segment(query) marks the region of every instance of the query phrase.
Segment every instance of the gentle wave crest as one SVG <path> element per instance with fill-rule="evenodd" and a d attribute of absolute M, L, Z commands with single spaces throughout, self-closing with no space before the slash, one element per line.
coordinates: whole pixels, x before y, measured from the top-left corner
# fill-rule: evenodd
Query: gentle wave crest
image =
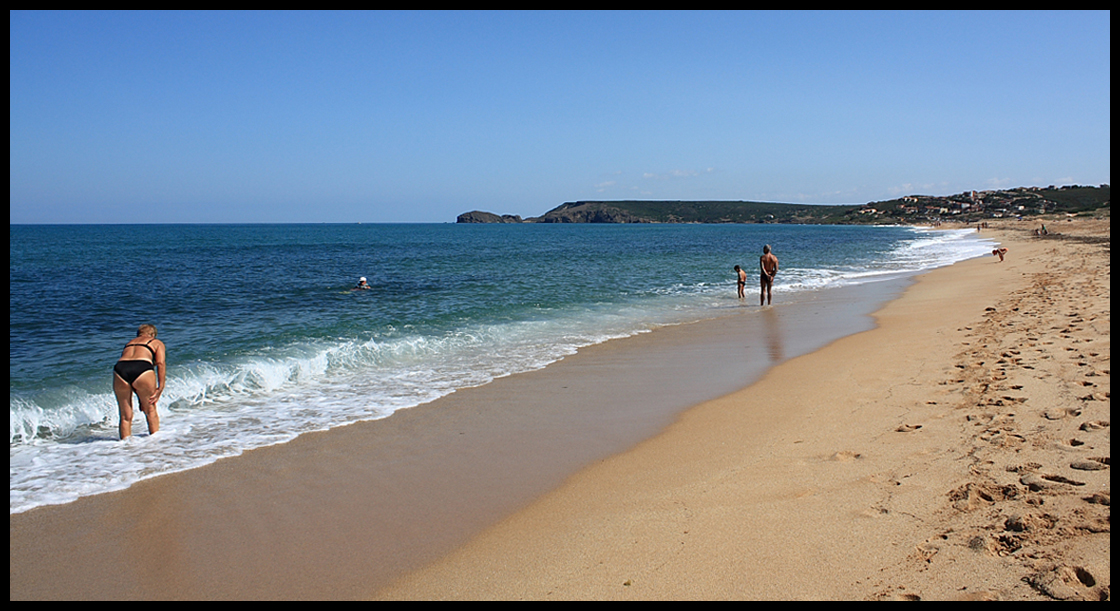
<path fill-rule="evenodd" d="M 142 422 L 133 426 L 140 435 L 123 444 L 116 440 L 116 404 L 111 392 L 93 395 L 49 411 L 23 400 L 13 400 L 11 407 L 10 512 L 21 512 L 38 505 L 68 502 L 87 494 L 118 489 L 148 477 L 200 466 L 257 447 L 290 441 L 300 434 L 359 421 L 386 417 L 395 411 L 431 401 L 462 388 L 482 385 L 498 377 L 540 368 L 582 347 L 646 330 L 644 326 L 627 329 L 581 329 L 572 320 L 560 320 L 477 326 L 441 337 L 406 336 L 387 340 L 344 341 L 335 345 L 295 349 L 286 357 L 249 358 L 230 364 L 197 364 L 174 370 L 160 404 L 162 427 L 158 436 L 146 437 Z"/>
<path fill-rule="evenodd" d="M 481 385 L 497 378 L 543 367 L 586 346 L 649 331 L 657 327 L 717 315 L 736 303 L 728 264 L 714 280 L 709 276 L 617 288 L 616 297 L 565 304 L 547 302 L 508 318 L 443 322 L 441 327 L 422 328 L 409 324 L 386 324 L 361 336 L 350 332 L 331 339 L 306 338 L 233 356 L 216 356 L 180 364 L 173 363 L 160 405 L 162 431 L 149 437 L 141 420 L 133 427 L 140 435 L 122 443 L 116 439 L 117 407 L 106 370 L 102 392 L 74 388 L 10 394 L 10 512 L 17 513 L 39 505 L 69 502 L 84 495 L 124 488 L 141 479 L 201 466 L 255 448 L 289 441 L 300 434 L 388 416 L 395 411 L 429 402 L 459 389 Z M 780 252 L 783 264 L 775 290 L 789 293 L 878 281 L 990 253 L 991 244 L 966 231 L 929 231 L 913 229 L 911 238 L 875 256 L 851 257 L 805 265 L 794 254 Z"/>

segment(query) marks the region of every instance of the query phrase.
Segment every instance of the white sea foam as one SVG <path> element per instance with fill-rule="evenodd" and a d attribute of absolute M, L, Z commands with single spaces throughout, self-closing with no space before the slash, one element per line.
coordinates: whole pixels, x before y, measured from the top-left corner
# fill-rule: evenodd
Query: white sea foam
<path fill-rule="evenodd" d="M 87 494 L 118 489 L 147 477 L 201 466 L 255 447 L 287 442 L 301 434 L 363 420 L 382 418 L 397 410 L 428 402 L 462 388 L 484 384 L 496 378 L 544 366 L 584 346 L 646 330 L 649 325 L 618 315 L 615 325 L 587 324 L 575 316 L 543 321 L 478 326 L 439 337 L 408 336 L 294 349 L 287 357 L 249 358 L 233 364 L 197 364 L 178 369 L 170 379 L 160 404 L 161 432 L 149 438 L 139 414 L 133 428 L 138 436 L 124 443 L 115 440 L 116 402 L 109 392 L 49 412 L 26 402 L 13 402 L 10 412 L 10 512 L 21 512 L 38 505 L 68 502 Z"/>
<path fill-rule="evenodd" d="M 205 465 L 252 448 L 287 442 L 300 434 L 387 416 L 395 411 L 428 402 L 460 389 L 484 384 L 496 378 L 543 367 L 585 346 L 645 332 L 656 327 L 708 316 L 726 304 L 731 294 L 726 283 L 700 282 L 690 284 L 679 283 L 652 289 L 653 298 L 542 309 L 538 318 L 471 324 L 436 334 L 389 328 L 370 338 L 308 341 L 254 356 L 176 365 L 160 404 L 162 431 L 148 438 L 140 415 L 133 427 L 139 435 L 125 442 L 116 441 L 117 406 L 111 392 L 93 394 L 77 391 L 61 400 L 61 406 L 46 410 L 34 402 L 14 395 L 10 403 L 10 513 L 18 513 L 39 505 L 65 503 L 86 495 L 119 489 L 146 478 Z M 782 291 L 810 291 L 886 279 L 989 253 L 991 245 L 966 231 L 915 231 L 918 238 L 874 261 L 850 265 L 783 268 L 777 284 Z"/>

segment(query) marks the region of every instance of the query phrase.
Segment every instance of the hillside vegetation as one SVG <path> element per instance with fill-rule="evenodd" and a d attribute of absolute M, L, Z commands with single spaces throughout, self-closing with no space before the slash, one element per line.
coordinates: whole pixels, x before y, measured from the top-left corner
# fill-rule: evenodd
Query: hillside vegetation
<path fill-rule="evenodd" d="M 526 218 L 475 211 L 462 214 L 457 221 L 461 223 L 780 223 L 803 224 L 906 224 L 948 221 L 973 222 L 989 218 L 1031 216 L 1046 214 L 1108 214 L 1110 207 L 1110 185 L 1096 187 L 1074 186 L 1039 188 L 1035 187 L 985 191 L 972 191 L 950 196 L 934 196 L 916 195 L 860 205 L 816 205 L 739 201 L 659 201 L 637 200 L 605 201 L 581 201 L 565 203 L 539 217 Z"/>

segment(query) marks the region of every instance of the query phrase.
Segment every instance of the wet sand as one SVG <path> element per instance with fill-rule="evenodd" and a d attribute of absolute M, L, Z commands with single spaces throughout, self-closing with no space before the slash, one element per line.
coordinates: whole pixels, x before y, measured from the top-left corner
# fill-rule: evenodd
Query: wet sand
<path fill-rule="evenodd" d="M 859 300 L 836 293 L 825 303 L 808 303 L 676 327 L 587 349 L 544 370 L 502 379 L 378 421 L 310 435 L 194 470 L 155 478 L 122 491 L 10 516 L 10 599 L 129 598 L 648 599 L 701 598 L 1093 598 L 1109 588 L 1109 224 L 1080 222 L 1053 228 L 1066 235 L 1034 240 L 1024 224 L 990 232 L 1011 249 L 1003 264 L 988 256 L 928 274 L 877 314 L 878 329 L 860 317 Z M 832 341 L 859 327 L 867 331 Z"/>
<path fill-rule="evenodd" d="M 84 498 L 66 505 L 40 508 L 10 517 L 10 593 L 12 598 L 219 599 L 363 598 L 407 572 L 433 561 L 565 481 L 577 471 L 659 433 L 689 407 L 746 387 L 776 363 L 808 352 L 846 334 L 871 328 L 870 312 L 905 288 L 902 280 L 854 290 L 833 290 L 762 310 L 751 300 L 738 302 L 729 283 L 727 306 L 717 319 L 673 327 L 584 349 L 542 370 L 504 378 L 383 419 L 303 436 L 287 444 L 255 450 L 205 467 L 143 481 L 123 491 Z"/>
<path fill-rule="evenodd" d="M 1050 222 L 1051 236 L 1036 238 L 1030 222 L 1004 222 L 987 232 L 1009 249 L 1005 262 L 986 256 L 926 274 L 901 297 L 877 313 L 878 326 L 776 367 L 750 388 L 693 408 L 663 434 L 581 472 L 558 489 L 440 561 L 376 594 L 385 599 L 699 599 L 1098 600 L 1110 598 L 1110 228 L 1105 221 Z"/>

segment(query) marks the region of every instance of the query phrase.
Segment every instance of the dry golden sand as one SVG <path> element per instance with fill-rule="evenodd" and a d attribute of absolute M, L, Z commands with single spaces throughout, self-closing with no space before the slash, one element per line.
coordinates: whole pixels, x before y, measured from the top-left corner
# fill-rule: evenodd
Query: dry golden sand
<path fill-rule="evenodd" d="M 449 556 L 373 594 L 383 599 L 1090 599 L 1110 598 L 1110 221 L 1106 220 L 1051 221 L 1049 237 L 1034 237 L 1032 222 L 1004 222 L 984 232 L 1010 249 L 1004 262 L 988 256 L 929 273 L 876 315 L 879 326 L 778 366 L 759 382 L 738 393 L 692 408 L 663 434 L 580 472 L 557 490 L 486 531 Z"/>
<path fill-rule="evenodd" d="M 514 376 L 376 421 L 309 435 L 208 466 L 140 482 L 131 488 L 10 516 L 10 599 L 500 598 L 505 599 L 1094 599 L 1110 597 L 1110 233 L 1108 220 L 1052 223 L 1053 236 L 1033 237 L 1033 224 L 1011 222 L 987 232 L 1010 248 L 1006 261 L 983 257 L 928 274 L 876 315 L 879 326 L 780 365 L 746 390 L 691 408 L 661 435 L 590 466 L 555 489 L 572 460 L 584 466 L 588 442 L 548 415 L 571 413 L 580 430 L 609 402 L 611 418 L 648 419 L 616 408 L 695 395 L 681 383 L 690 367 L 719 363 L 732 372 L 741 350 L 770 350 L 803 333 L 780 333 L 781 322 L 816 331 L 823 319 L 778 309 L 602 344 L 540 371 Z M 845 300 L 820 304 L 832 320 Z M 553 410 L 528 409 L 544 392 Z M 729 341 L 693 340 L 714 332 Z"/>

